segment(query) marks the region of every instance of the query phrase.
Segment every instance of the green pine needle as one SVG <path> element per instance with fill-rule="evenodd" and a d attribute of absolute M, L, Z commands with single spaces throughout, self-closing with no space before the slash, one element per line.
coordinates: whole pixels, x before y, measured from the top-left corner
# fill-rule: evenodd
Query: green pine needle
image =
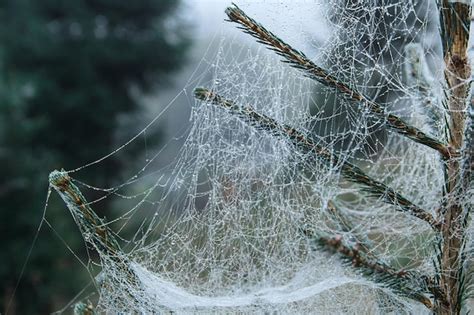
<path fill-rule="evenodd" d="M 361 103 L 369 109 L 371 113 L 380 118 L 385 120 L 388 127 L 416 142 L 427 146 L 438 151 L 446 159 L 450 158 L 455 153 L 450 150 L 448 146 L 441 141 L 434 138 L 426 134 L 419 129 L 409 124 L 400 118 L 392 114 L 387 114 L 382 106 L 370 100 L 359 92 L 345 83 L 330 74 L 324 69 L 320 67 L 307 58 L 303 53 L 293 48 L 247 15 L 239 7 L 235 6 L 225 9 L 230 21 L 238 23 L 243 31 L 254 37 L 261 43 L 267 46 L 281 56 L 285 58 L 285 62 L 302 71 L 306 76 L 319 82 L 325 85 L 336 89 L 341 92 L 352 101 Z"/>
<path fill-rule="evenodd" d="M 364 190 L 390 204 L 395 205 L 398 210 L 416 217 L 428 223 L 436 230 L 440 230 L 440 223 L 428 212 L 422 209 L 386 185 L 368 176 L 358 167 L 342 159 L 335 153 L 317 144 L 312 140 L 292 127 L 278 123 L 276 120 L 262 114 L 257 113 L 250 107 L 241 107 L 217 94 L 204 88 L 196 88 L 194 92 L 195 98 L 202 101 L 213 104 L 226 109 L 232 113 L 238 116 L 258 130 L 264 130 L 277 137 L 287 140 L 296 147 L 299 151 L 304 153 L 310 157 L 315 157 L 331 167 L 339 167 L 343 176 L 347 180 L 364 186 Z"/>

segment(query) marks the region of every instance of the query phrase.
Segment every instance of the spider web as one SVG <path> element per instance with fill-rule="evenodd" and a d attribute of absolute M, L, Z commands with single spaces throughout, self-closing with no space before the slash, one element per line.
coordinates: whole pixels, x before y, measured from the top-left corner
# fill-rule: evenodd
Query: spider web
<path fill-rule="evenodd" d="M 182 147 L 171 162 L 164 166 L 158 163 L 164 152 L 148 148 L 148 160 L 126 181 L 115 187 L 104 189 L 75 181 L 85 195 L 101 192 L 104 196 L 90 202 L 92 208 L 100 207 L 102 199 L 112 200 L 124 210 L 114 218 L 108 218 L 108 224 L 121 240 L 129 267 L 139 281 L 132 280 L 111 254 L 100 252 L 101 272 L 96 281 L 99 294 L 98 311 L 118 312 L 235 313 L 257 312 L 306 313 L 385 313 L 389 312 L 422 313 L 428 311 L 423 305 L 397 295 L 385 285 L 371 281 L 330 253 L 320 250 L 304 231 L 332 237 L 338 235 L 347 243 L 355 245 L 361 235 L 371 243 L 370 253 L 394 268 L 414 271 L 432 275 L 435 239 L 429 225 L 360 190 L 359 186 L 345 181 L 338 166 L 329 166 L 310 158 L 283 139 L 253 127 L 239 117 L 213 105 L 193 101 L 189 93 L 191 112 L 188 128 L 171 141 L 182 142 Z M 335 76 L 393 113 L 439 139 L 445 140 L 441 50 L 437 33 L 437 7 L 427 1 L 334 1 L 298 2 L 298 6 L 270 3 L 242 3 L 242 8 L 266 27 L 297 49 L 308 49 L 307 56 Z M 302 72 L 281 62 L 282 58 L 243 35 L 229 23 L 229 31 L 221 37 L 216 54 L 209 53 L 201 61 L 201 66 L 214 75 L 208 83 L 195 72 L 184 89 L 202 85 L 242 106 L 250 106 L 256 111 L 294 128 L 340 157 L 340 163 L 349 162 L 356 164 L 367 174 L 401 193 L 411 201 L 434 215 L 442 202 L 444 179 L 438 152 L 388 131 L 383 121 L 339 93 L 304 76 Z M 329 209 L 332 203 L 350 220 L 351 228 L 345 229 Z M 72 177 L 108 162 L 105 158 L 79 168 L 72 173 Z M 310 29 L 300 20 L 302 16 L 310 18 L 313 11 L 317 29 Z M 135 144 L 155 121 L 130 142 Z M 128 148 L 124 145 L 111 154 L 120 154 Z M 251 12 L 262 12 L 262 8 L 268 8 L 261 18 Z M 171 102 L 163 111 L 170 111 Z"/>

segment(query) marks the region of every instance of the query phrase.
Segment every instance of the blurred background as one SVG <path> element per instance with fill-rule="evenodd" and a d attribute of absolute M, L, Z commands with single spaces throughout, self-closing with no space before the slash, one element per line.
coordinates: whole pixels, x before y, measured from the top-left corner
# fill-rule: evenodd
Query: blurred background
<path fill-rule="evenodd" d="M 0 229 L 2 237 L 0 256 L 0 314 L 46 314 L 63 309 L 90 281 L 89 275 L 79 261 L 86 253 L 82 238 L 64 205 L 56 198 L 52 198 L 47 210 L 46 218 L 51 227 L 43 225 L 35 242 L 35 234 L 41 221 L 48 188 L 48 172 L 58 168 L 72 169 L 97 159 L 112 151 L 144 126 L 142 122 L 151 120 L 150 114 L 159 109 L 160 105 L 182 88 L 181 82 L 195 59 L 199 59 L 200 50 L 208 44 L 197 43 L 207 36 L 207 18 L 202 19 L 203 7 L 194 1 L 154 0 L 121 1 L 109 0 L 74 0 L 70 1 L 50 0 L 0 0 L 0 144 Z M 130 162 L 124 156 L 114 157 L 99 168 L 83 173 L 82 180 L 106 188 L 122 180 L 122 171 Z M 148 146 L 159 146 L 168 133 L 167 126 L 173 124 L 167 121 L 159 125 L 147 136 Z M 132 156 L 142 156 L 145 146 L 141 143 L 127 152 Z M 108 214 L 114 205 L 101 203 L 101 216 Z M 188 121 L 188 117 L 176 114 L 180 125 Z M 188 107 L 176 105 L 177 110 Z M 146 108 L 153 103 L 157 108 Z"/>

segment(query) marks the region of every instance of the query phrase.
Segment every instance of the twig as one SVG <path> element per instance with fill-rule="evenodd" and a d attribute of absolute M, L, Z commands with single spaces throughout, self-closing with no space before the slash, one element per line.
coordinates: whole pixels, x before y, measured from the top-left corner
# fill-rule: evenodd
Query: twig
<path fill-rule="evenodd" d="M 74 315 L 95 315 L 97 314 L 95 311 L 94 307 L 90 301 L 87 301 L 87 303 L 83 302 L 79 302 L 74 305 Z"/>
<path fill-rule="evenodd" d="M 354 227 L 352 223 L 348 219 L 344 213 L 335 205 L 333 201 L 329 200 L 327 204 L 327 208 L 332 217 L 336 219 L 339 223 L 342 229 L 342 231 L 350 233 L 357 241 L 359 247 L 367 254 L 373 256 L 373 250 L 369 247 L 371 247 L 371 243 L 369 239 L 365 236 L 354 232 Z"/>
<path fill-rule="evenodd" d="M 379 283 L 383 283 L 402 294 L 406 296 L 422 303 L 429 309 L 433 309 L 433 304 L 431 300 L 423 294 L 424 292 L 431 293 L 426 282 L 426 277 L 403 270 L 397 270 L 385 264 L 367 257 L 357 246 L 351 247 L 344 244 L 341 236 L 337 236 L 331 238 L 319 236 L 317 239 L 318 244 L 324 249 L 338 252 L 344 260 L 351 263 L 354 268 L 362 271 L 365 276 L 375 277 Z"/>
<path fill-rule="evenodd" d="M 436 230 L 440 230 L 440 225 L 432 215 L 411 202 L 407 199 L 384 184 L 373 179 L 367 175 L 358 167 L 342 159 L 336 154 L 325 148 L 315 143 L 300 132 L 289 126 L 279 123 L 275 120 L 262 114 L 257 113 L 250 107 L 241 107 L 209 90 L 202 88 L 196 88 L 194 94 L 197 99 L 222 107 L 237 115 L 255 128 L 265 130 L 273 135 L 287 140 L 302 152 L 314 155 L 319 159 L 332 167 L 340 167 L 343 177 L 348 180 L 366 186 L 365 190 L 374 195 L 382 198 L 385 202 L 396 206 L 401 211 L 412 215 L 427 222 Z"/>
<path fill-rule="evenodd" d="M 290 64 L 293 67 L 303 71 L 306 76 L 330 87 L 336 88 L 350 99 L 363 104 L 375 115 L 385 120 L 388 126 L 399 134 L 403 135 L 416 142 L 427 146 L 438 151 L 447 160 L 453 153 L 446 144 L 426 134 L 417 128 L 409 124 L 400 118 L 392 114 L 387 114 L 383 108 L 378 104 L 370 100 L 355 89 L 350 87 L 345 83 L 330 74 L 324 69 L 320 67 L 307 58 L 302 52 L 296 50 L 269 31 L 257 22 L 248 16 L 239 8 L 235 5 L 226 9 L 226 13 L 231 21 L 239 24 L 241 29 L 245 32 L 256 38 L 258 42 L 264 44 L 281 56 L 285 58 L 285 62 Z"/>
<path fill-rule="evenodd" d="M 56 171 L 50 172 L 49 179 L 50 183 L 60 195 L 66 204 L 86 237 L 93 246 L 100 252 L 115 256 L 122 251 L 113 234 L 105 224 L 102 219 L 100 219 L 90 207 L 80 191 L 72 182 L 66 171 Z"/>
<path fill-rule="evenodd" d="M 73 184 L 71 179 L 65 170 L 59 171 L 56 170 L 50 173 L 49 178 L 50 183 L 58 193 L 66 204 L 74 219 L 78 225 L 85 240 L 95 248 L 102 257 L 110 257 L 118 267 L 124 270 L 129 275 L 129 280 L 133 283 L 138 283 L 138 278 L 130 267 L 130 263 L 121 249 L 113 233 L 102 219 L 100 219 L 90 206 L 76 185 Z"/>

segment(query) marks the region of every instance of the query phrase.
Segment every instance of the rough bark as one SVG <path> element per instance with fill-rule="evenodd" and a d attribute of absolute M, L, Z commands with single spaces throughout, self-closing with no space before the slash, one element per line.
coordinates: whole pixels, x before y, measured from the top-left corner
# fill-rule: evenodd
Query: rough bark
<path fill-rule="evenodd" d="M 443 0 L 440 6 L 441 33 L 444 55 L 446 84 L 448 89 L 449 131 L 449 144 L 452 154 L 446 161 L 446 203 L 442 213 L 443 219 L 442 237 L 443 241 L 440 271 L 440 286 L 445 296 L 444 302 L 438 302 L 435 310 L 435 314 L 460 314 L 461 308 L 461 289 L 460 285 L 461 271 L 461 255 L 463 240 L 465 232 L 463 224 L 465 215 L 462 201 L 463 197 L 462 180 L 462 165 L 460 152 L 463 148 L 466 125 L 466 116 L 470 86 L 471 70 L 467 53 L 471 12 L 471 4 Z"/>

